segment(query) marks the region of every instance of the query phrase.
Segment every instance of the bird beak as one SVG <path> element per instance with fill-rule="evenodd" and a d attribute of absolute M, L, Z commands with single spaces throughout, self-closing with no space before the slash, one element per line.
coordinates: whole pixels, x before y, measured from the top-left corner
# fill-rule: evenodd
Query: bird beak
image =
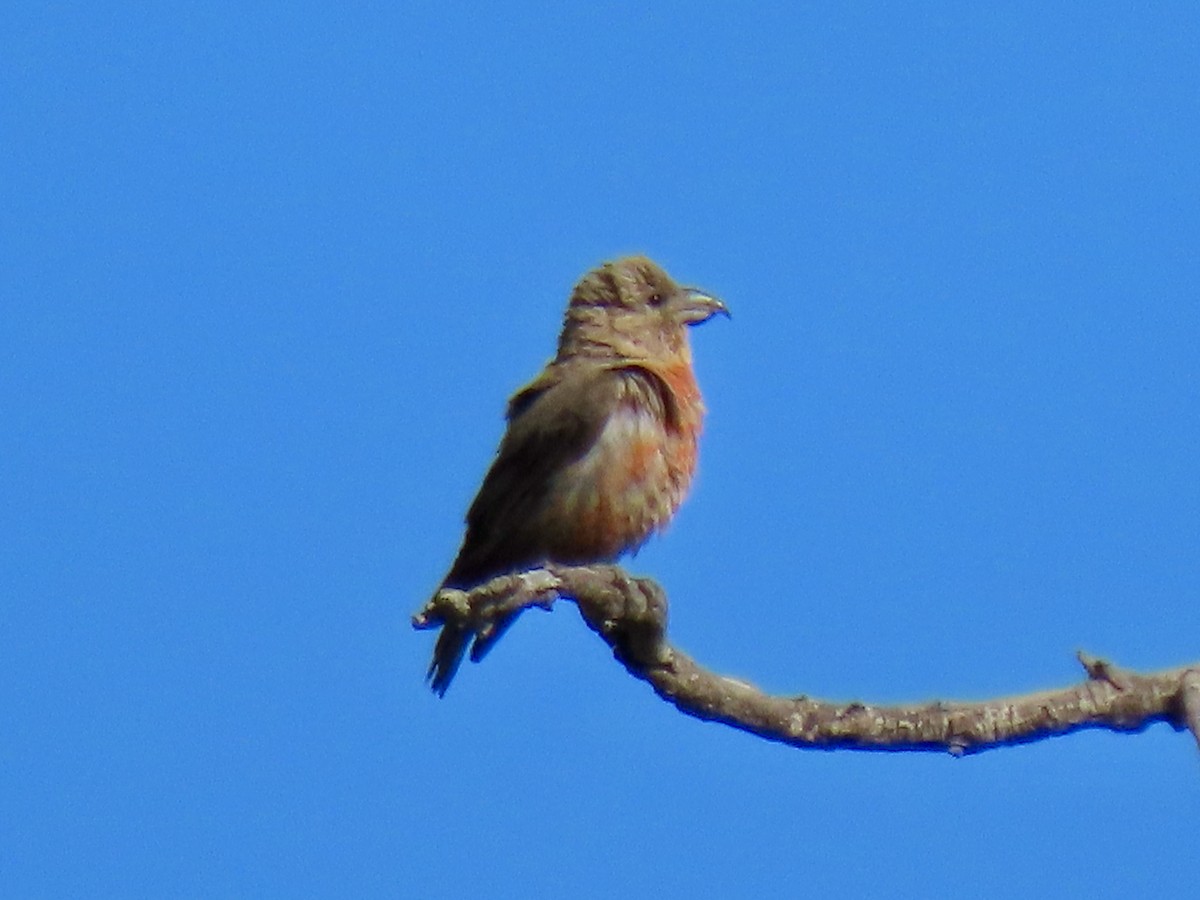
<path fill-rule="evenodd" d="M 717 315 L 723 315 L 730 319 L 729 310 L 721 300 L 701 290 L 694 288 L 683 288 L 680 293 L 681 297 L 679 311 L 682 321 L 688 324 L 699 324 Z"/>

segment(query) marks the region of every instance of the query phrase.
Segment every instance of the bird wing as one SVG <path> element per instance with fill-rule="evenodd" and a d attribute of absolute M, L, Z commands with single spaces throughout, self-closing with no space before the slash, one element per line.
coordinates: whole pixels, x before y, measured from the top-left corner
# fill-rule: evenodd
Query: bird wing
<path fill-rule="evenodd" d="M 542 537 L 536 534 L 537 513 L 548 500 L 555 476 L 573 461 L 583 456 L 595 442 L 620 393 L 619 381 L 606 366 L 578 366 L 567 369 L 548 368 L 538 379 L 516 393 L 509 404 L 508 426 L 495 458 L 466 517 L 466 533 L 461 550 L 445 582 L 448 587 L 470 587 L 494 575 L 540 562 Z"/>
<path fill-rule="evenodd" d="M 539 529 L 539 513 L 550 500 L 557 474 L 592 450 L 609 419 L 622 403 L 637 402 L 669 417 L 670 389 L 656 374 L 639 366 L 590 362 L 566 367 L 549 366 L 540 376 L 513 396 L 507 409 L 508 426 L 495 458 L 469 511 L 463 545 L 442 586 L 469 589 L 498 574 L 536 565 L 545 560 L 547 536 Z M 434 690 L 443 695 L 473 638 L 472 659 L 480 659 L 514 620 L 515 614 L 490 623 L 476 633 L 462 625 L 445 624 L 437 642 L 429 674 Z"/>

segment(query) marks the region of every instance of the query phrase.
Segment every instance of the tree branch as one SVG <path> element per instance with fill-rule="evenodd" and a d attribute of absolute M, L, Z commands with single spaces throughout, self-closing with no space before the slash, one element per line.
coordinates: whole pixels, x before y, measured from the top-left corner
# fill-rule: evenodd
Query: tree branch
<path fill-rule="evenodd" d="M 534 606 L 549 609 L 559 596 L 573 599 L 587 625 L 603 639 L 630 673 L 650 684 L 657 694 L 685 713 L 703 720 L 720 722 L 767 739 L 802 748 L 949 752 L 957 756 L 1047 738 L 1087 728 L 1135 733 L 1158 721 L 1191 731 L 1200 745 L 1200 663 L 1148 674 L 1125 670 L 1081 652 L 1077 655 L 1088 676 L 1081 683 L 1063 688 L 980 702 L 934 702 L 897 706 L 827 702 L 803 696 L 788 697 L 768 695 L 749 683 L 712 673 L 666 642 L 667 601 L 663 590 L 653 580 L 635 577 L 616 566 L 567 567 L 553 564 L 524 573 L 500 576 L 468 592 L 448 589 L 439 592 L 413 619 L 413 627 L 425 630 L 449 621 L 479 630 L 503 615 Z"/>
<path fill-rule="evenodd" d="M 1184 725 L 1189 729 L 1200 747 L 1200 667 L 1193 667 L 1185 672 L 1181 680 L 1179 717 Z"/>

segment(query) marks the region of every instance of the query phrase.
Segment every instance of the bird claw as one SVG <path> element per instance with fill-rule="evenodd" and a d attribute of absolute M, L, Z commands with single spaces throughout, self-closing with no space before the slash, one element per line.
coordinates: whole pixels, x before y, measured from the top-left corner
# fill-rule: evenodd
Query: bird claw
<path fill-rule="evenodd" d="M 667 603 L 665 593 L 657 583 L 650 579 L 634 577 L 614 566 L 609 569 L 613 586 L 617 589 L 618 597 L 610 597 L 603 610 L 593 609 L 587 601 L 576 600 L 585 618 L 605 639 L 619 659 L 640 669 L 669 664 L 670 654 L 664 639 L 667 616 Z"/>

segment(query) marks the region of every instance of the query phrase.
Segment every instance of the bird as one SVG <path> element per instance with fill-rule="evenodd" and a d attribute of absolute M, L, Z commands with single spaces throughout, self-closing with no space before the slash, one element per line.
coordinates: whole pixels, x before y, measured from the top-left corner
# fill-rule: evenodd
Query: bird
<path fill-rule="evenodd" d="M 497 576 L 531 569 L 548 562 L 572 565 L 608 563 L 637 550 L 654 533 L 664 529 L 684 499 L 693 477 L 705 408 L 694 372 L 688 329 L 730 311 L 719 298 L 703 290 L 678 285 L 661 266 L 642 254 L 613 259 L 587 272 L 572 288 L 554 356 L 534 379 L 513 394 L 506 405 L 506 429 L 494 459 L 468 512 L 463 542 L 440 588 L 468 590 Z M 443 697 L 471 644 L 471 659 L 479 662 L 511 623 L 515 613 L 479 629 L 453 621 L 443 621 L 426 678 L 435 693 Z"/>

